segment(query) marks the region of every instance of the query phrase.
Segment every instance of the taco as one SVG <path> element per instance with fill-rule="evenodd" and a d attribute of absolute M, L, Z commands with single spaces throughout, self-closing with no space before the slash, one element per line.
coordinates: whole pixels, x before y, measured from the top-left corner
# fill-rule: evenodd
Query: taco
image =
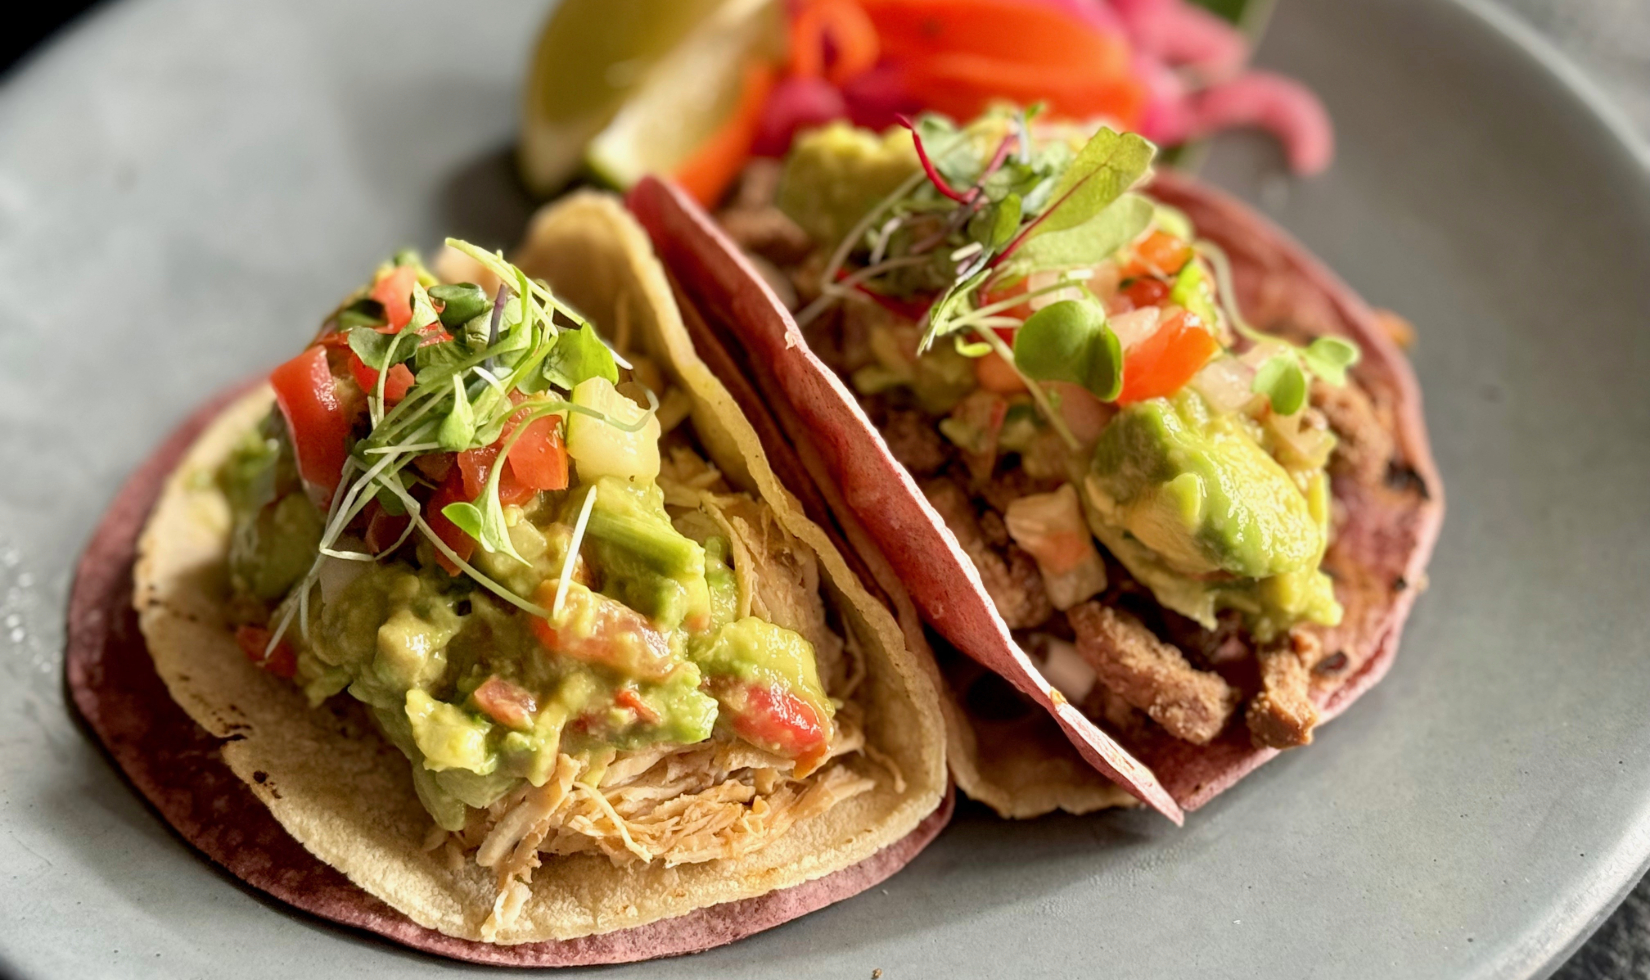
<path fill-rule="evenodd" d="M 466 275 L 443 283 L 409 254 L 398 255 L 329 317 L 312 345 L 153 462 L 98 539 L 114 555 L 146 492 L 159 495 L 137 546 L 133 602 L 156 673 L 203 738 L 291 839 L 338 874 L 320 899 L 278 883 L 324 871 L 255 867 L 204 822 L 174 819 L 176 795 L 160 809 L 239 874 L 308 909 L 447 956 L 525 965 L 623 961 L 703 949 L 782 922 L 876 883 L 921 849 L 948 815 L 942 724 L 931 667 L 907 650 L 896 622 L 863 588 L 825 533 L 807 520 L 766 462 L 749 422 L 697 357 L 646 236 L 613 198 L 585 193 L 538 214 L 515 264 L 459 241 L 440 266 Z M 70 672 L 78 701 L 124 765 L 133 756 L 117 738 L 107 674 L 91 652 Z M 132 777 L 153 798 L 179 789 L 140 761 Z M 213 811 L 234 812 L 237 788 L 215 779 Z M 79 648 L 106 642 L 88 626 Z"/>
<path fill-rule="evenodd" d="M 1258 215 L 1183 177 L 1149 177 L 1154 148 L 1136 135 L 1040 125 L 1026 114 L 1001 109 L 961 127 L 934 115 L 881 134 L 834 123 L 801 136 L 781 167 L 755 161 L 718 217 L 721 230 L 676 190 L 655 180 L 633 190 L 630 203 L 701 309 L 720 311 L 724 344 L 773 396 L 789 437 L 836 495 L 840 517 L 861 527 L 927 627 L 951 683 L 951 768 L 960 788 L 1010 817 L 1116 805 L 1119 786 L 1171 816 L 1199 806 L 1280 750 L 1300 745 L 1385 672 L 1424 573 L 1444 508 L 1412 373 L 1372 311 Z"/>

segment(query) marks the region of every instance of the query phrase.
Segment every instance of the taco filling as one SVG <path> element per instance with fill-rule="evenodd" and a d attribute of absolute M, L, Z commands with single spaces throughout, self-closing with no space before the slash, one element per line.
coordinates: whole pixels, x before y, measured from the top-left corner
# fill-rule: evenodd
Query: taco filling
<path fill-rule="evenodd" d="M 1358 422 L 1371 420 L 1370 401 L 1346 380 L 1360 348 L 1340 337 L 1288 338 L 1249 326 L 1235 308 L 1224 254 L 1198 236 L 1184 214 L 1137 189 L 1149 175 L 1155 147 L 1136 135 L 1041 124 L 1033 112 L 997 110 L 960 127 L 934 114 L 880 134 L 837 122 L 799 136 L 783 163 L 756 161 L 717 218 L 793 311 L 814 352 L 846 381 L 897 460 L 908 469 L 974 566 L 995 609 L 1055 687 L 1127 746 L 1207 745 L 1240 718 L 1258 747 L 1285 748 L 1310 743 L 1318 714 L 1309 692 L 1313 671 L 1332 655 L 1319 641 L 1344 615 L 1324 559 L 1336 533 L 1331 468 L 1356 464 Z"/>
<path fill-rule="evenodd" d="M 252 662 L 300 687 L 313 707 L 343 696 L 364 704 L 376 728 L 403 756 L 432 827 L 425 847 L 492 870 L 498 893 L 480 936 L 494 940 L 527 901 L 533 870 L 550 857 L 591 853 L 620 866 L 691 864 L 739 857 L 769 846 L 793 825 L 902 776 L 866 744 L 856 690 L 865 674 L 860 654 L 829 621 L 815 553 L 788 532 L 767 503 L 734 489 L 705 457 L 686 421 L 691 401 L 650 359 L 613 353 L 575 310 L 498 255 L 449 241 L 477 277 L 499 286 L 440 282 L 411 255 L 399 255 L 329 318 L 311 346 L 272 374 L 275 405 L 214 474 L 230 505 L 229 601 L 238 643 Z"/>

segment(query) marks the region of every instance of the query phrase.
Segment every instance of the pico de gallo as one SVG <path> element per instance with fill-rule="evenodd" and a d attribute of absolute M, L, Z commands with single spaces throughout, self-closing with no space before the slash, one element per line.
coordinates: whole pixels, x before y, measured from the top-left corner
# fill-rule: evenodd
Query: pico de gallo
<path fill-rule="evenodd" d="M 784 761 L 796 779 L 815 771 L 831 756 L 837 707 L 823 686 L 813 644 L 800 633 L 750 613 L 739 546 L 693 495 L 678 493 L 669 478 L 696 457 L 681 424 L 662 431 L 658 398 L 575 310 L 500 256 L 453 239 L 449 244 L 502 284 L 492 295 L 474 283 L 441 283 L 410 252 L 398 255 L 332 314 L 309 346 L 270 374 L 275 406 L 216 474 L 233 512 L 229 567 L 238 642 L 252 662 L 299 685 L 314 704 L 344 692 L 365 704 L 384 735 L 409 758 L 419 798 L 441 828 L 461 831 L 470 812 L 551 777 L 561 756 L 573 756 L 590 785 L 622 754 L 723 738 Z"/>
<path fill-rule="evenodd" d="M 1360 349 L 1337 336 L 1297 343 L 1250 327 L 1234 305 L 1225 256 L 1146 187 L 1156 147 L 1136 134 L 1042 122 L 1036 111 L 1000 107 L 962 126 L 932 113 L 879 133 L 837 122 L 800 134 L 781 168 L 752 164 L 719 217 L 791 304 L 812 348 L 849 382 L 896 458 L 907 466 L 974 566 L 999 614 L 1096 717 L 1127 729 L 1136 715 L 1179 739 L 1203 744 L 1221 732 L 1240 696 L 1214 669 L 1216 657 L 1306 643 L 1344 615 L 1322 561 L 1332 533 L 1330 463 L 1337 437 L 1314 400 L 1345 385 Z M 1274 743 L 1310 739 L 1310 723 L 1281 736 L 1263 721 L 1250 727 Z"/>

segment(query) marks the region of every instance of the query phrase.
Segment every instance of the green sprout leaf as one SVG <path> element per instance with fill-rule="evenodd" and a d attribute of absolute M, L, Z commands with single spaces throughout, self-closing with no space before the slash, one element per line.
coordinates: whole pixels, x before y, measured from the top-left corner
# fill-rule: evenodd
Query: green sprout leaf
<path fill-rule="evenodd" d="M 953 336 L 955 349 L 963 356 L 976 359 L 990 354 L 993 349 L 991 345 L 983 341 L 966 342 L 961 334 Z"/>
<path fill-rule="evenodd" d="M 993 251 L 1000 248 L 1012 239 L 1021 222 L 1021 199 L 1018 194 L 1010 193 L 1003 200 L 981 210 L 972 217 L 968 224 L 968 234 L 970 239 Z"/>
<path fill-rule="evenodd" d="M 1314 339 L 1301 355 L 1306 367 L 1316 376 L 1337 388 L 1346 384 L 1346 370 L 1359 361 L 1362 352 L 1355 344 L 1342 338 L 1325 336 Z"/>
<path fill-rule="evenodd" d="M 1009 267 L 1020 273 L 1049 269 L 1069 269 L 1095 265 L 1135 239 L 1152 221 L 1153 207 L 1150 201 L 1136 194 L 1125 194 L 1088 221 L 1063 231 L 1038 235 L 1028 240 L 1015 254 Z"/>
<path fill-rule="evenodd" d="M 918 350 L 919 354 L 930 348 L 935 340 L 965 328 L 967 324 L 962 319 L 975 289 L 991 274 L 989 269 L 982 269 L 973 275 L 953 283 L 930 309 L 928 317 L 929 322 Z"/>
<path fill-rule="evenodd" d="M 1100 306 L 1085 300 L 1062 300 L 1037 311 L 1016 332 L 1013 351 L 1015 366 L 1029 378 L 1042 381 L 1066 381 L 1080 385 L 1105 401 L 1113 400 L 1121 393 L 1123 356 L 1119 339 L 1109 327 Z"/>
<path fill-rule="evenodd" d="M 1148 173 L 1156 150 L 1152 143 L 1133 133 L 1121 134 L 1109 128 L 1102 128 L 1088 142 L 1066 170 L 1052 192 L 1052 203 L 1037 226 L 1028 232 L 1032 235 L 1050 234 L 1085 224 L 1096 216 Z"/>
<path fill-rule="evenodd" d="M 1308 390 L 1307 382 L 1296 352 L 1287 349 L 1266 360 L 1257 371 L 1251 389 L 1267 397 L 1274 412 L 1286 416 L 1296 414 L 1305 404 Z"/>
<path fill-rule="evenodd" d="M 601 377 L 616 385 L 618 378 L 618 370 L 612 354 L 589 324 L 583 324 L 576 330 L 565 330 L 560 333 L 543 365 L 543 377 L 551 384 L 569 391 L 578 384 L 592 377 Z"/>
<path fill-rule="evenodd" d="M 366 365 L 378 371 L 384 370 L 397 343 L 398 335 L 380 333 L 370 327 L 361 326 L 350 329 L 347 336 L 350 348 Z"/>
<path fill-rule="evenodd" d="M 486 294 L 478 285 L 471 283 L 437 285 L 428 291 L 430 299 L 444 303 L 440 316 L 440 323 L 449 330 L 463 325 L 479 315 L 489 312 L 492 304 Z"/>
<path fill-rule="evenodd" d="M 454 392 L 454 406 L 443 421 L 438 432 L 437 439 L 443 450 L 457 452 L 470 448 L 476 434 L 476 419 L 460 374 L 454 374 L 452 380 Z"/>
<path fill-rule="evenodd" d="M 442 507 L 442 514 L 453 524 L 480 543 L 483 535 L 484 519 L 482 510 L 470 502 L 455 502 Z"/>
<path fill-rule="evenodd" d="M 415 283 L 412 292 L 412 316 L 404 333 L 410 333 L 430 324 L 439 321 L 439 316 L 435 311 L 428 292 L 423 285 Z"/>

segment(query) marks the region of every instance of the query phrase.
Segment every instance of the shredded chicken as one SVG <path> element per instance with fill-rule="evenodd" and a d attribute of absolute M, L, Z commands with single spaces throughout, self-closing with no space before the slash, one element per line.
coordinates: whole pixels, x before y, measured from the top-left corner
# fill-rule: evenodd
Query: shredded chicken
<path fill-rule="evenodd" d="M 1263 689 L 1252 698 L 1246 713 L 1246 720 L 1255 746 L 1285 749 L 1310 744 L 1319 713 L 1309 697 L 1311 666 L 1321 658 L 1321 645 L 1314 635 L 1298 629 L 1280 642 L 1260 649 L 1257 653 Z"/>
<path fill-rule="evenodd" d="M 1101 684 L 1146 714 L 1179 740 L 1206 745 L 1225 727 L 1239 700 L 1239 693 L 1218 675 L 1193 668 L 1178 649 L 1158 639 L 1131 614 L 1089 601 L 1066 613 L 1077 637 L 1077 650 L 1093 668 Z"/>
<path fill-rule="evenodd" d="M 866 744 L 861 707 L 849 699 L 864 678 L 864 658 L 855 638 L 842 639 L 827 623 L 816 555 L 786 532 L 771 509 L 748 496 L 731 492 L 720 472 L 690 450 L 676 446 L 666 453 L 659 482 L 680 530 L 702 541 L 714 533 L 730 540 L 741 615 L 755 615 L 802 634 L 814 647 L 821 681 L 838 704 L 828 756 L 819 768 L 799 776 L 793 761 L 724 735 L 692 745 L 663 745 L 615 754 L 607 763 L 562 753 L 542 785 L 525 785 L 483 810 L 472 810 L 466 828 L 452 834 L 433 828 L 425 849 L 442 851 L 451 866 L 462 867 L 468 856 L 494 873 L 498 893 L 481 935 L 491 942 L 515 920 L 531 894 L 529 882 L 546 855 L 598 854 L 620 866 L 659 861 L 668 866 L 742 857 L 769 845 L 798 823 L 876 787 L 872 772 L 884 769 L 897 788 L 905 784 L 898 765 Z"/>

